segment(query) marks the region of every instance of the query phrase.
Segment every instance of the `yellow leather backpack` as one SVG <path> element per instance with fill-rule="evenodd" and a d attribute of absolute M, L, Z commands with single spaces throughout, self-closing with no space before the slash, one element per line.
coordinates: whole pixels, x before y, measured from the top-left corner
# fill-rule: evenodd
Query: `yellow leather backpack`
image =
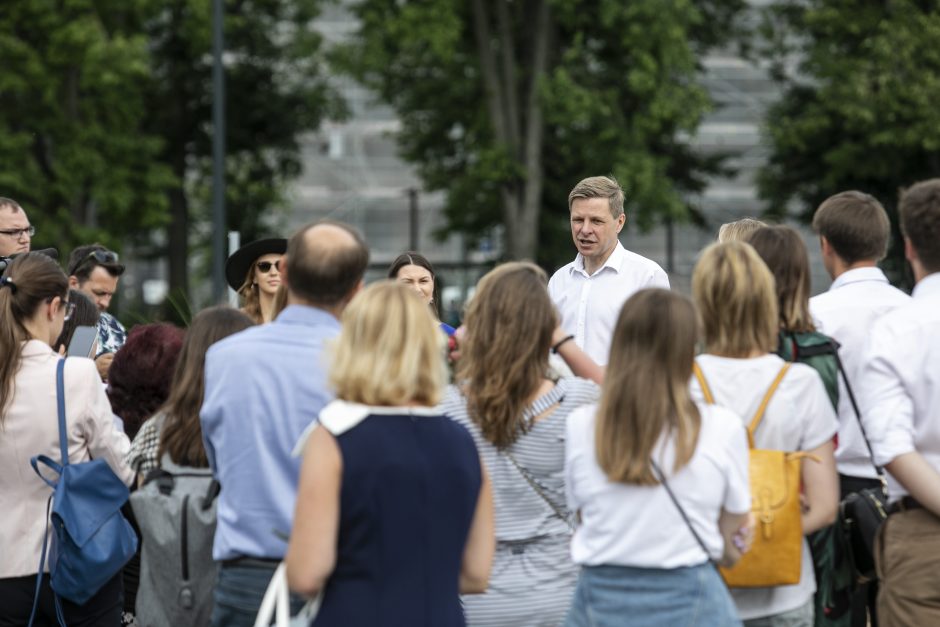
<path fill-rule="evenodd" d="M 796 584 L 800 581 L 803 533 L 802 528 L 800 499 L 802 458 L 814 456 L 801 452 L 790 452 L 755 448 L 754 435 L 773 396 L 791 364 L 785 363 L 767 391 L 747 429 L 750 450 L 749 468 L 752 508 L 756 521 L 752 547 L 732 569 L 719 569 L 728 586 L 734 588 L 767 587 Z M 707 403 L 713 404 L 715 400 L 700 368 L 696 362 L 694 372 Z"/>

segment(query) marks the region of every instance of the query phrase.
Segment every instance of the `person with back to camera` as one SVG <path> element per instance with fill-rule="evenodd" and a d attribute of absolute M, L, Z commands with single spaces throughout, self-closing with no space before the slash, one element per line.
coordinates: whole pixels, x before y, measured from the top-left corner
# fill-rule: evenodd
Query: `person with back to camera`
<path fill-rule="evenodd" d="M 810 314 L 809 301 L 811 286 L 809 259 L 805 244 L 797 231 L 785 224 L 754 229 L 744 240 L 753 247 L 774 275 L 780 318 L 779 340 L 776 354 L 788 361 L 807 364 L 816 370 L 822 380 L 834 409 L 838 411 L 840 396 L 840 383 L 838 377 L 837 347 L 832 338 L 818 331 Z M 813 558 L 817 583 L 814 624 L 818 627 L 847 627 L 851 620 L 850 614 L 852 575 L 850 564 L 844 556 L 835 526 L 827 526 L 808 537 Z"/>
<path fill-rule="evenodd" d="M 56 383 L 56 371 L 60 356 L 50 348 L 73 309 L 67 300 L 68 280 L 55 261 L 38 253 L 21 254 L 9 265 L 0 280 L 0 376 L 0 512 L 0 582 L 0 627 L 26 625 L 32 609 L 50 489 L 30 468 L 30 457 L 42 454 L 60 462 Z M 134 473 L 123 461 L 130 444 L 125 434 L 115 427 L 110 407 L 93 360 L 75 357 L 66 359 L 64 376 L 69 458 L 71 464 L 102 458 L 120 479 L 130 486 Z M 121 623 L 122 578 L 119 572 L 85 604 L 80 606 L 61 598 L 64 617 L 69 627 L 116 626 Z M 37 617 L 41 625 L 57 625 L 56 611 L 49 577 L 42 577 Z"/>
<path fill-rule="evenodd" d="M 696 313 L 689 299 L 660 288 L 637 291 L 624 305 L 615 328 L 610 358 L 600 402 L 576 410 L 568 420 L 565 480 L 569 503 L 581 518 L 571 544 L 572 559 L 583 567 L 566 626 L 673 625 L 712 627 L 741 624 L 727 589 L 711 560 L 731 567 L 747 548 L 751 534 L 747 439 L 739 417 L 726 409 L 693 401 L 688 390 L 698 333 Z"/>
<path fill-rule="evenodd" d="M 283 238 L 269 238 L 254 241 L 241 247 L 228 258 L 225 270 L 227 283 L 243 298 L 242 311 L 246 314 L 257 324 L 270 322 L 275 316 L 275 299 L 282 282 L 281 273 L 281 260 L 287 249 L 287 240 Z"/>
<path fill-rule="evenodd" d="M 440 328 L 449 336 L 454 336 L 455 328 L 443 322 L 440 322 L 439 295 L 440 290 L 437 281 L 437 276 L 432 265 L 428 259 L 419 253 L 410 251 L 400 255 L 393 261 L 388 270 L 387 277 L 410 287 L 419 293 L 429 306 L 439 323 Z"/>
<path fill-rule="evenodd" d="M 514 262 L 499 265 L 481 279 L 466 312 L 466 333 L 453 385 L 449 388 L 440 409 L 471 432 L 494 484 L 497 548 L 490 588 L 484 595 L 463 597 L 469 626 L 512 625 L 517 627 L 560 624 L 568 608 L 578 571 L 567 552 L 571 534 L 564 496 L 563 471 L 565 450 L 564 433 L 567 416 L 578 407 L 596 400 L 599 390 L 593 382 L 573 377 L 552 378 L 547 370 L 559 318 L 546 291 L 546 273 L 532 263 Z M 577 349 L 569 336 L 562 344 Z"/>
<path fill-rule="evenodd" d="M 71 317 L 64 323 L 62 331 L 52 346 L 56 352 L 65 355 L 68 349 L 77 327 L 82 326 L 88 326 L 97 327 L 100 312 L 92 300 L 82 292 L 76 289 L 69 289 L 68 296 L 68 302 L 74 306 L 74 311 Z M 93 357 L 97 352 L 97 337 L 93 343 L 88 357 Z"/>
<path fill-rule="evenodd" d="M 823 264 L 833 281 L 829 290 L 809 299 L 809 308 L 817 329 L 837 341 L 845 376 L 857 398 L 860 393 L 860 379 L 864 365 L 864 353 L 873 324 L 888 312 L 910 302 L 910 296 L 890 284 L 878 263 L 886 254 L 890 237 L 890 220 L 880 202 L 871 195 L 858 191 L 844 191 L 826 199 L 819 207 L 813 217 L 813 228 L 818 236 Z M 848 394 L 844 381 L 840 380 L 838 414 L 840 423 L 835 454 L 842 498 L 866 489 L 881 489 L 881 483 L 859 424 L 859 417 Z M 878 626 L 876 613 L 877 581 L 861 584 L 851 598 L 851 627 Z"/>
<path fill-rule="evenodd" d="M 754 449 L 807 453 L 816 459 L 801 459 L 801 473 L 804 507 L 800 523 L 805 536 L 834 523 L 838 502 L 838 484 L 833 453 L 833 439 L 837 426 L 834 410 L 820 377 L 810 366 L 799 363 L 790 364 L 772 352 L 777 347 L 779 320 L 773 275 L 751 246 L 740 241 L 709 245 L 694 268 L 692 283 L 693 298 L 703 322 L 705 352 L 696 358 L 698 372 L 692 383 L 693 398 L 700 402 L 706 400 L 728 408 L 750 424 L 760 415 L 754 438 Z M 810 627 L 814 620 L 813 597 L 816 585 L 808 543 L 804 536 L 800 541 L 799 580 L 796 584 L 757 588 L 733 588 L 732 596 L 746 627 Z"/>
<path fill-rule="evenodd" d="M 447 379 L 442 352 L 443 338 L 429 309 L 406 288 L 388 281 L 369 286 L 350 303 L 343 315 L 343 325 L 331 361 L 330 379 L 338 398 L 321 410 L 318 423 L 300 438 L 304 453 L 294 523 L 286 558 L 288 580 L 292 589 L 308 597 L 323 591 L 322 604 L 312 625 L 316 627 L 457 627 L 465 624 L 457 592 L 478 593 L 486 590 L 493 553 L 493 507 L 489 480 L 470 434 L 435 408 Z"/>

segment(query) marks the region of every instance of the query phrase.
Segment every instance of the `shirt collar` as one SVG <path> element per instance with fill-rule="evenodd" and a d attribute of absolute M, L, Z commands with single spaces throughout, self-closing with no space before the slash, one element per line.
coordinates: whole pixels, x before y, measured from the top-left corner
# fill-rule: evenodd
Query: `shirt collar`
<path fill-rule="evenodd" d="M 307 326 L 326 325 L 340 329 L 340 323 L 338 319 L 331 314 L 324 310 L 319 308 L 305 305 L 294 304 L 288 306 L 279 314 L 274 322 L 278 324 L 299 324 Z"/>
<path fill-rule="evenodd" d="M 626 251 L 618 239 L 616 244 L 613 250 L 605 262 L 594 274 L 598 274 L 606 268 L 610 268 L 615 272 L 619 273 L 624 259 L 626 255 Z M 571 272 L 578 272 L 589 277 L 585 268 L 583 255 L 579 252 L 576 257 L 575 262 L 571 269 Z"/>
<path fill-rule="evenodd" d="M 830 291 L 844 286 L 851 283 L 874 281 L 888 283 L 888 279 L 880 268 L 876 267 L 862 267 L 845 271 L 834 280 L 830 287 Z"/>
<path fill-rule="evenodd" d="M 912 295 L 915 298 L 933 297 L 940 296 L 940 272 L 936 272 L 925 277 L 915 285 Z"/>

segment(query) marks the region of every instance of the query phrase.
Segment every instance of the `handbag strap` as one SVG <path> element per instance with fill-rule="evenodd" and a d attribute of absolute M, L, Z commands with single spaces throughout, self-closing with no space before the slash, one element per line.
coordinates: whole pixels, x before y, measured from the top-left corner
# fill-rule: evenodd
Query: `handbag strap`
<path fill-rule="evenodd" d="M 501 450 L 540 498 L 550 507 L 554 514 L 568 525 L 569 529 L 573 528 L 569 518 L 548 496 L 543 489 L 517 461 L 513 455 L 507 450 Z"/>
<path fill-rule="evenodd" d="M 764 414 L 771 399 L 775 393 L 791 364 L 786 362 L 776 376 L 771 385 L 765 394 L 758 408 L 747 429 L 749 446 L 751 449 L 755 448 L 754 439 L 754 435 L 763 418 Z M 715 404 L 715 400 L 711 390 L 698 363 L 694 361 L 693 366 L 693 372 L 700 385 L 705 400 L 707 404 Z"/>
<path fill-rule="evenodd" d="M 705 554 L 708 562 L 717 568 L 717 564 L 712 557 L 705 544 L 695 529 L 684 509 L 671 489 L 665 475 L 654 460 L 650 459 L 651 466 L 654 472 L 681 516 L 686 525 Z"/>
<path fill-rule="evenodd" d="M 693 362 L 693 371 L 703 393 L 704 398 L 707 404 L 715 404 L 714 397 L 701 369 L 697 362 Z"/>
<path fill-rule="evenodd" d="M 765 394 L 748 428 L 748 434 L 749 446 L 751 449 L 755 448 L 754 439 L 754 435 L 758 427 L 762 420 L 770 401 L 790 367 L 790 362 L 785 362 Z"/>
<path fill-rule="evenodd" d="M 838 352 L 838 347 L 834 341 L 830 341 L 837 368 L 845 386 L 851 406 L 856 417 L 859 428 L 869 454 L 871 462 L 883 486 L 886 486 L 886 479 L 883 468 L 877 465 L 874 460 L 873 450 L 862 421 L 859 408 Z"/>
<path fill-rule="evenodd" d="M 59 443 L 62 462 L 63 467 L 67 466 L 69 462 L 67 430 L 65 404 L 64 381 L 64 374 L 65 358 L 58 360 L 56 374 L 57 407 L 59 434 Z"/>

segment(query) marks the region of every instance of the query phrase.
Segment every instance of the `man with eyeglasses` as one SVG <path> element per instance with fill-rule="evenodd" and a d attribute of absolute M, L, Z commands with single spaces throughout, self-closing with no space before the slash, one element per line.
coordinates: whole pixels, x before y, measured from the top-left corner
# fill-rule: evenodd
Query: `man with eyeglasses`
<path fill-rule="evenodd" d="M 126 331 L 122 324 L 112 315 L 106 312 L 116 291 L 119 278 L 126 268 L 119 262 L 118 254 L 97 243 L 77 247 L 71 252 L 68 265 L 69 283 L 71 289 L 77 289 L 89 297 L 96 305 L 100 313 L 97 327 L 98 331 L 98 351 L 95 361 L 102 379 L 106 380 L 113 356 L 123 345 L 126 339 Z"/>
<path fill-rule="evenodd" d="M 35 232 L 35 228 L 31 226 L 26 213 L 16 201 L 0 196 L 0 257 L 7 258 L 18 254 L 30 252 L 31 239 Z"/>

